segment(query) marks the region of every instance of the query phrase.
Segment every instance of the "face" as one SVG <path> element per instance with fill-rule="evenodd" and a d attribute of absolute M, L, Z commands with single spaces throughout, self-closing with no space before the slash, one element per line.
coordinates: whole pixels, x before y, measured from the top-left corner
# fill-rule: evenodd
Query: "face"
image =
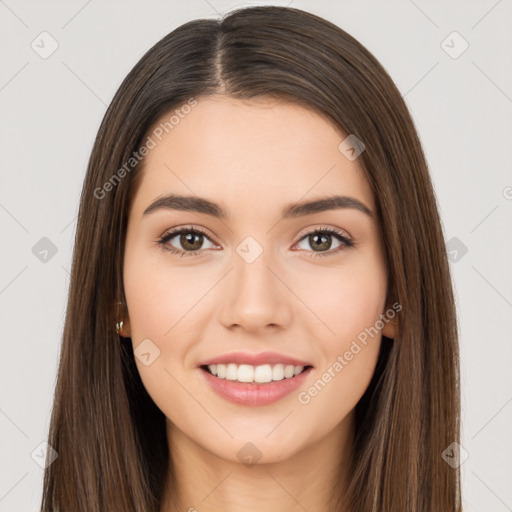
<path fill-rule="evenodd" d="M 130 209 L 124 261 L 124 284 L 128 315 L 122 335 L 131 336 L 138 369 L 148 393 L 166 417 L 170 428 L 202 449 L 224 459 L 239 463 L 241 449 L 249 442 L 256 446 L 264 462 L 283 460 L 340 430 L 352 420 L 355 406 L 367 388 L 375 368 L 382 335 L 394 337 L 392 322 L 378 322 L 386 312 L 387 277 L 382 240 L 375 214 L 371 216 L 364 209 L 375 212 L 375 199 L 357 159 L 351 161 L 337 148 L 346 136 L 320 115 L 295 104 L 260 99 L 245 101 L 219 96 L 203 98 L 167 132 L 151 137 L 156 144 L 145 157 L 145 166 Z M 290 205 L 311 202 L 340 195 L 357 200 L 326 208 L 294 209 Z M 217 205 L 198 203 L 165 200 L 170 195 L 202 198 Z M 209 369 L 221 376 L 211 375 L 202 365 L 220 356 L 226 364 L 223 371 L 220 363 Z M 377 326 L 378 334 L 370 336 L 366 330 Z M 166 114 L 153 128 L 170 118 Z"/>

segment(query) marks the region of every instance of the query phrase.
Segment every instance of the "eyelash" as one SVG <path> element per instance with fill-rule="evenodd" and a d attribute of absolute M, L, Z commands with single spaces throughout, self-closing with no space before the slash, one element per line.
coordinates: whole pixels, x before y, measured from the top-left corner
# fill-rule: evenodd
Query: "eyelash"
<path fill-rule="evenodd" d="M 186 251 L 178 250 L 171 246 L 166 246 L 167 242 L 178 235 L 185 234 L 201 234 L 211 241 L 210 238 L 206 232 L 199 228 L 184 227 L 169 231 L 157 240 L 157 245 L 174 254 L 181 256 L 197 256 L 201 254 L 201 250 L 195 251 Z M 339 231 L 329 227 L 322 227 L 304 234 L 297 243 L 299 243 L 304 239 L 315 234 L 326 234 L 336 237 L 342 244 L 336 249 L 322 252 L 308 251 L 313 253 L 310 257 L 319 257 L 330 256 L 339 252 L 347 248 L 355 247 L 355 242 L 344 235 Z"/>

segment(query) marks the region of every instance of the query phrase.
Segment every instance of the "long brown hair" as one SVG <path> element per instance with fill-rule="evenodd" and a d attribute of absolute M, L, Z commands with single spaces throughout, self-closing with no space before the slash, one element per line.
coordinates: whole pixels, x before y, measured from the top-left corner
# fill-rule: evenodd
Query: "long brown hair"
<path fill-rule="evenodd" d="M 335 24 L 298 9 L 270 6 L 239 9 L 219 20 L 196 20 L 184 24 L 160 40 L 139 61 L 120 86 L 103 119 L 93 147 L 81 196 L 67 308 L 48 442 L 59 456 L 45 471 L 42 511 L 90 511 L 157 512 L 160 508 L 165 484 L 174 477 L 167 444 L 164 416 L 147 393 L 139 377 L 130 343 L 121 342 L 115 331 L 117 300 L 125 302 L 122 277 L 127 214 L 143 160 L 133 159 L 150 129 L 163 114 L 202 96 L 218 93 L 246 99 L 268 95 L 312 108 L 348 134 L 355 134 L 366 146 L 358 159 L 374 192 L 384 243 L 389 276 L 388 303 L 398 302 L 402 307 L 399 316 L 399 333 L 392 342 L 383 343 L 374 377 L 356 408 L 356 432 L 348 493 L 351 512 L 452 512 L 461 510 L 459 469 L 445 462 L 441 454 L 450 444 L 459 441 L 460 394 L 457 326 L 451 279 L 436 199 L 418 134 L 401 95 L 386 71 L 366 48 Z"/>

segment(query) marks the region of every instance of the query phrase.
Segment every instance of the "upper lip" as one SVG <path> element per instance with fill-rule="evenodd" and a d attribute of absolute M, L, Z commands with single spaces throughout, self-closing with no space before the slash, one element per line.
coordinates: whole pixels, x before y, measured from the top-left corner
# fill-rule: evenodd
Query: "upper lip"
<path fill-rule="evenodd" d="M 214 364 L 226 364 L 233 363 L 238 365 L 245 364 L 256 366 L 267 364 L 272 365 L 280 364 L 298 366 L 313 366 L 309 363 L 283 354 L 267 351 L 256 354 L 245 352 L 233 352 L 221 355 L 207 360 L 200 363 L 199 366 L 206 366 Z"/>

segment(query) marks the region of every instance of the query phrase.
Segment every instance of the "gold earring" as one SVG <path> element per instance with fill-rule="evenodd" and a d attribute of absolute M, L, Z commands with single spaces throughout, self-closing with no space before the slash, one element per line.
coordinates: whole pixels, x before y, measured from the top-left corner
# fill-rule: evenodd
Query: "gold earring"
<path fill-rule="evenodd" d="M 121 335 L 121 333 L 123 326 L 124 322 L 122 321 L 116 323 L 116 331 L 118 335 Z"/>

